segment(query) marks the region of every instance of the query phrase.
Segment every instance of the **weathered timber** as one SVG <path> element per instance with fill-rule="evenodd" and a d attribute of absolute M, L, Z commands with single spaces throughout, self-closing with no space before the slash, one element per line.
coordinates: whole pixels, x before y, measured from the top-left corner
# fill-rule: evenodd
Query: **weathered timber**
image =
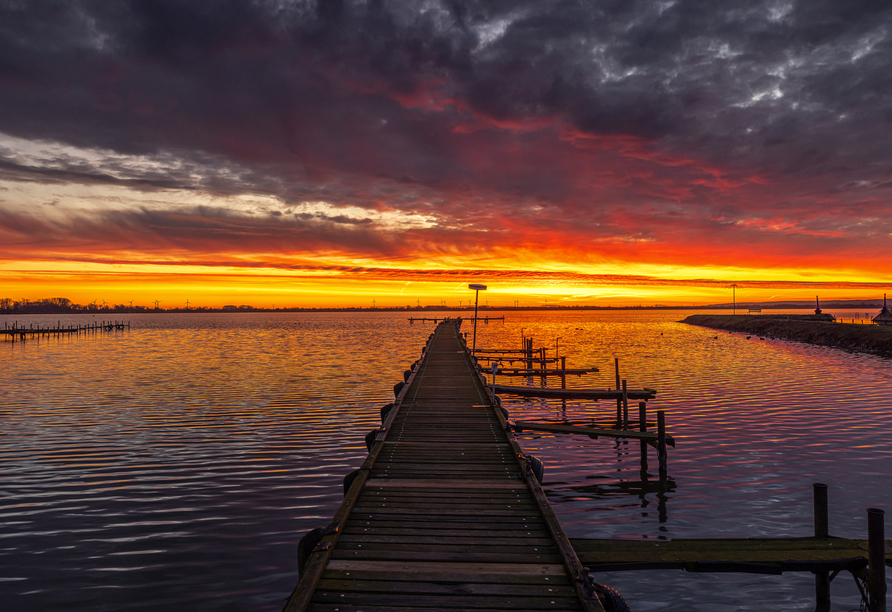
<path fill-rule="evenodd" d="M 853 540 L 833 537 L 823 538 L 808 537 L 789 539 L 698 539 L 640 540 L 571 539 L 572 543 L 581 562 L 591 569 L 599 571 L 613 571 L 655 569 L 682 569 L 694 572 L 714 571 L 777 574 L 787 571 L 805 571 L 812 572 L 845 570 L 856 571 L 868 565 L 866 540 Z M 886 540 L 886 564 L 892 563 L 892 541 Z"/>
<path fill-rule="evenodd" d="M 604 612 L 589 578 L 551 509 L 525 455 L 512 434 L 501 412 L 490 404 L 490 392 L 479 377 L 454 320 L 439 325 L 384 420 L 383 427 L 370 433 L 371 452 L 357 474 L 325 537 L 314 550 L 286 607 L 286 612 L 333 610 L 437 609 L 518 610 L 562 609 Z"/>
<path fill-rule="evenodd" d="M 43 327 L 31 324 L 27 327 L 20 327 L 15 323 L 11 326 L 4 323 L 4 329 L 0 329 L 0 336 L 10 337 L 12 341 L 19 340 L 23 341 L 29 338 L 37 338 L 54 336 L 75 335 L 90 333 L 114 331 L 130 329 L 130 322 L 114 321 L 103 321 L 82 325 L 62 325 L 60 321 L 56 326 Z"/>
<path fill-rule="evenodd" d="M 515 368 L 499 368 L 497 372 L 497 376 L 550 376 L 575 375 L 579 376 L 590 373 L 599 372 L 598 368 L 567 368 L 566 370 L 556 369 L 537 369 Z"/>
<path fill-rule="evenodd" d="M 587 435 L 593 438 L 602 437 L 633 439 L 641 440 L 656 447 L 658 440 L 658 433 L 642 431 L 609 429 L 569 425 L 555 424 L 526 421 L 513 421 L 513 429 L 518 432 L 527 430 L 532 431 Z M 675 447 L 675 441 L 672 436 L 666 435 L 666 443 L 670 446 Z"/>
<path fill-rule="evenodd" d="M 623 399 L 623 390 L 585 389 L 564 389 L 497 385 L 495 387 L 495 392 L 501 394 L 508 394 L 529 397 L 537 397 L 561 399 Z M 642 389 L 627 389 L 627 398 L 634 400 L 646 400 L 653 399 L 658 392 L 653 389 L 646 388 Z"/>

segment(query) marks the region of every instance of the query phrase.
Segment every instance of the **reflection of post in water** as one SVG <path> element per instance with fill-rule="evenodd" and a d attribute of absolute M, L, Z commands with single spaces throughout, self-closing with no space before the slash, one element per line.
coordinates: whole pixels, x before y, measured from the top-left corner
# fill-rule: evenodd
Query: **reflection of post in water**
<path fill-rule="evenodd" d="M 638 497 L 643 518 L 649 515 L 648 511 L 655 497 L 656 501 L 659 523 L 666 523 L 668 519 L 668 508 L 669 494 L 676 490 L 676 482 L 671 478 L 661 481 L 652 479 L 646 471 L 641 471 L 639 482 L 635 480 L 612 482 L 572 488 L 574 492 L 598 499 L 616 498 L 620 496 Z M 590 476 L 587 478 L 607 478 L 603 476 Z"/>

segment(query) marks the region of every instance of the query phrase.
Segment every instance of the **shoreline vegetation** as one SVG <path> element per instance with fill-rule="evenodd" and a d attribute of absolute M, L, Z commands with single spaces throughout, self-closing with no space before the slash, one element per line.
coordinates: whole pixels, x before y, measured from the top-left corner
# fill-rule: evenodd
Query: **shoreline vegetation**
<path fill-rule="evenodd" d="M 99 314 L 174 313 L 197 312 L 201 313 L 268 312 L 389 312 L 428 313 L 474 312 L 474 306 L 419 305 L 368 307 L 257 307 L 249 305 L 228 305 L 221 307 L 175 307 L 169 308 L 122 305 L 77 304 L 66 298 L 54 298 L 32 301 L 1 298 L 0 303 L 0 315 L 53 314 Z M 641 304 L 629 306 L 595 305 L 560 305 L 556 304 L 538 305 L 495 306 L 479 305 L 478 313 L 524 311 L 691 311 L 714 310 L 725 311 L 755 308 L 768 310 L 777 309 L 792 310 L 813 308 L 813 302 L 787 302 L 687 305 Z M 882 308 L 883 300 L 835 300 L 821 305 L 826 309 L 862 309 L 866 313 Z"/>
<path fill-rule="evenodd" d="M 685 318 L 682 323 L 732 332 L 744 333 L 755 336 L 795 341 L 841 349 L 852 352 L 868 353 L 892 358 L 892 326 L 845 323 L 831 321 L 828 316 L 804 315 L 692 315 Z"/>

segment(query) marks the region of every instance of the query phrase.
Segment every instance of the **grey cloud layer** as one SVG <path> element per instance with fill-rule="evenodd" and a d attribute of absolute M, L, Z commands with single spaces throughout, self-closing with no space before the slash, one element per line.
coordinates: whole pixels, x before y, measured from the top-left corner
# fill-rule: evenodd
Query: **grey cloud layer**
<path fill-rule="evenodd" d="M 155 186 L 274 193 L 289 201 L 318 196 L 361 204 L 380 194 L 409 209 L 445 191 L 509 190 L 512 185 L 537 198 L 562 200 L 566 183 L 544 155 L 539 173 L 529 171 L 538 150 L 500 165 L 468 153 L 492 147 L 492 154 L 535 142 L 523 134 L 460 135 L 454 129 L 471 118 L 508 124 L 539 119 L 563 121 L 592 135 L 629 135 L 647 140 L 655 150 L 780 180 L 817 180 L 822 189 L 859 195 L 888 189 L 892 141 L 892 9 L 887 1 L 713 2 L 594 1 L 410 2 L 167 0 L 31 2 L 0 1 L 0 132 L 26 139 L 44 139 L 131 155 L 173 155 L 204 170 L 161 178 L 135 167 L 119 168 L 107 175 Z M 28 179 L 34 172 L 57 175 L 55 179 L 97 181 L 103 167 L 26 168 L 7 161 L 2 172 Z"/>

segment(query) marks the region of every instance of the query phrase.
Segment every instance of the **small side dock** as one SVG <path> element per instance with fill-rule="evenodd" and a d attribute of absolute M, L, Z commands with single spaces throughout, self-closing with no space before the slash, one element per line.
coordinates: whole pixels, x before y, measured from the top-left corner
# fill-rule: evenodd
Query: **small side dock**
<path fill-rule="evenodd" d="M 56 326 L 45 327 L 31 325 L 27 327 L 19 327 L 16 323 L 12 326 L 5 324 L 4 329 L 0 330 L 0 334 L 11 339 L 23 341 L 29 338 L 34 338 L 71 335 L 130 329 L 130 322 L 108 321 L 83 325 L 71 325 L 63 326 L 60 321 Z"/>
<path fill-rule="evenodd" d="M 446 320 L 432 334 L 421 359 L 397 388 L 395 405 L 384 412 L 383 426 L 366 437 L 371 452 L 361 468 L 345 478 L 346 498 L 331 524 L 304 537 L 300 581 L 285 607 L 285 611 L 370 612 L 397 608 L 416 611 L 436 610 L 604 610 L 595 585 L 582 566 L 540 487 L 541 462 L 523 453 L 500 410 L 492 406 L 489 391 L 479 378 L 459 331 L 460 321 Z"/>

